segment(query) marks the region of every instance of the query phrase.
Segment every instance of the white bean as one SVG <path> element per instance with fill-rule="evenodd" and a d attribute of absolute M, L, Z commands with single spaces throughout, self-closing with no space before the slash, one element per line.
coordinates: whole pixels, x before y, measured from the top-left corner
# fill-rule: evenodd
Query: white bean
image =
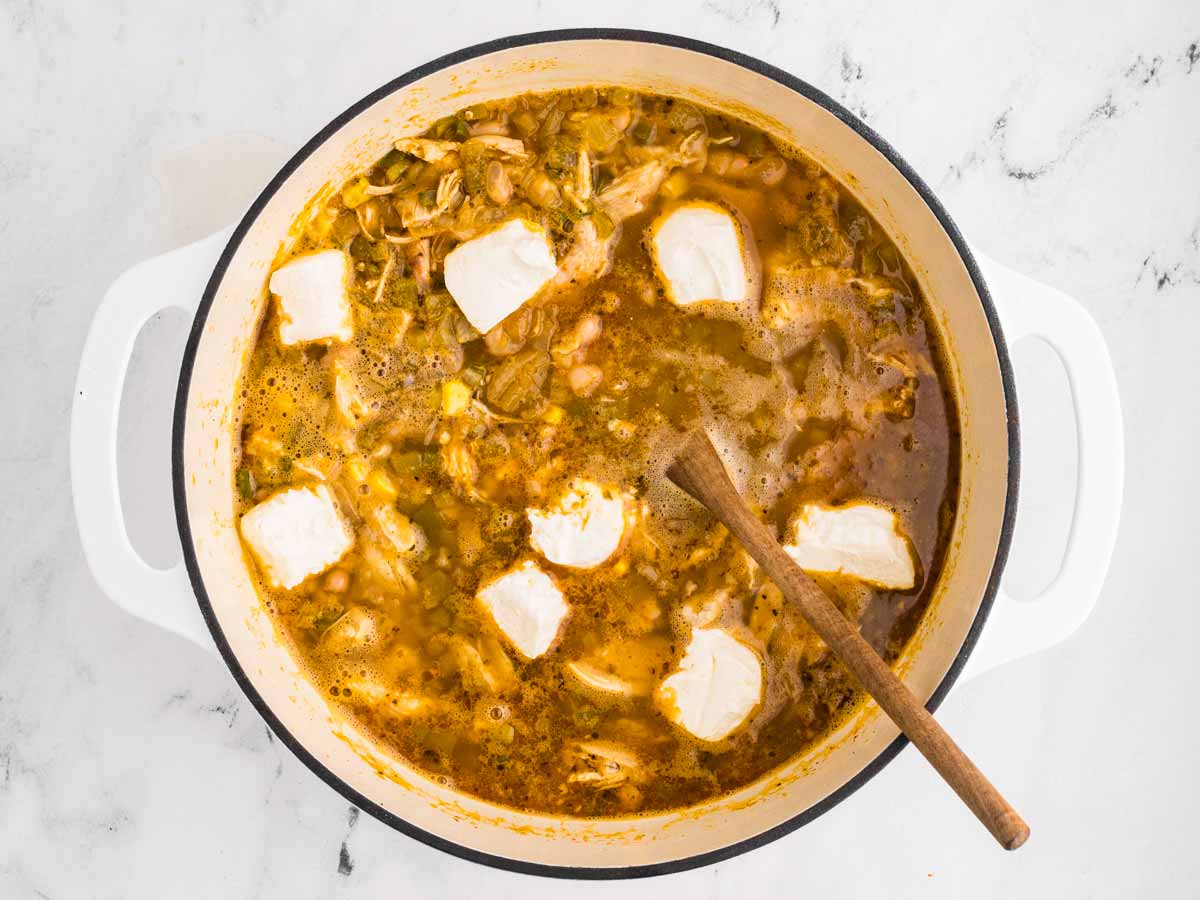
<path fill-rule="evenodd" d="M 572 391 L 579 396 L 590 396 L 599 386 L 603 380 L 603 370 L 596 366 L 588 364 L 580 364 L 570 369 L 567 375 L 568 384 Z"/>

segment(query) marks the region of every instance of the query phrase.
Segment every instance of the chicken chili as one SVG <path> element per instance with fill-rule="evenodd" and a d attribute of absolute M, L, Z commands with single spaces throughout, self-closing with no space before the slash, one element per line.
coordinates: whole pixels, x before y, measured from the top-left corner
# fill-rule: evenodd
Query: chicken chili
<path fill-rule="evenodd" d="M 607 87 L 522 97 L 463 109 L 416 138 L 401 138 L 377 164 L 312 202 L 270 276 L 271 299 L 241 385 L 241 452 L 233 488 L 266 605 L 315 684 L 374 740 L 446 785 L 510 807 L 559 815 L 616 816 L 690 805 L 745 786 L 817 741 L 861 700 L 848 674 L 719 523 L 661 476 L 684 431 L 706 426 L 742 491 L 880 653 L 894 661 L 926 610 L 955 513 L 958 432 L 936 339 L 915 277 L 879 225 L 836 180 L 801 152 L 734 118 L 676 99 Z"/>

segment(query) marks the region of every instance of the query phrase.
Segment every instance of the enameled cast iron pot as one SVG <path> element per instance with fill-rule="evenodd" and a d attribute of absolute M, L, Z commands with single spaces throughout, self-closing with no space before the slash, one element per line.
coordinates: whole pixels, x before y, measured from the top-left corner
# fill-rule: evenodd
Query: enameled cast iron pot
<path fill-rule="evenodd" d="M 239 540 L 233 505 L 234 395 L 266 301 L 265 279 L 291 223 L 315 192 L 381 156 L 396 136 L 419 133 L 433 121 L 469 104 L 534 91 L 609 84 L 680 96 L 728 111 L 804 149 L 844 183 L 875 216 L 912 263 L 949 354 L 948 372 L 962 422 L 962 473 L 959 512 L 947 561 L 929 611 L 898 667 L 909 688 L 935 708 L 968 662 L 975 672 L 1055 643 L 1077 628 L 1092 608 L 1110 558 L 1121 500 L 1123 445 L 1115 381 L 1105 345 L 1096 325 L 1074 300 L 973 254 L 931 191 L 878 135 L 827 96 L 786 72 L 729 50 L 682 38 L 638 32 L 588 30 L 551 32 L 504 39 L 451 54 L 403 75 L 350 107 L 304 146 L 269 183 L 236 228 L 135 267 L 113 284 L 98 310 L 82 356 L 72 421 L 72 477 L 83 548 L 100 586 L 127 610 L 219 651 L 235 679 L 275 733 L 314 773 L 351 802 L 404 833 L 467 859 L 525 872 L 576 877 L 639 876 L 681 870 L 730 857 L 788 833 L 847 797 L 897 754 L 905 742 L 873 703 L 811 752 L 734 795 L 682 811 L 618 820 L 568 820 L 496 807 L 438 785 L 397 759 L 386 758 L 328 708 L 277 637 L 254 589 Z M 1005 343 L 1030 334 L 1042 336 L 1060 352 L 1073 387 L 1081 459 L 1074 523 L 1062 572 L 1036 603 L 1016 603 L 997 588 L 1014 524 L 1018 471 L 1018 406 Z M 180 372 L 173 435 L 173 482 L 184 563 L 164 572 L 147 566 L 129 545 L 116 486 L 116 427 L 125 372 L 135 337 L 149 316 L 172 305 L 196 313 Z"/>

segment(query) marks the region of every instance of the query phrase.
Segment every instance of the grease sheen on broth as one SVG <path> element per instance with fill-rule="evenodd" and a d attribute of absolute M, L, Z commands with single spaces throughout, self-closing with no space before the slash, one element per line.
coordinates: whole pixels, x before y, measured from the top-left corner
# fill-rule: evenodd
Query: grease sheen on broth
<path fill-rule="evenodd" d="M 736 483 L 782 537 L 799 506 L 868 500 L 896 511 L 917 563 L 916 587 L 892 592 L 838 576 L 817 578 L 880 654 L 895 660 L 927 608 L 955 514 L 959 437 L 941 357 L 917 281 L 894 244 L 845 189 L 804 154 L 737 120 L 682 101 L 617 88 L 520 97 L 469 108 L 434 125 L 427 146 L 403 143 L 310 213 L 287 260 L 317 250 L 344 249 L 352 263 L 353 341 L 282 346 L 277 302 L 270 303 L 241 384 L 241 455 L 234 489 L 242 512 L 286 487 L 328 483 L 356 539 L 339 564 L 288 591 L 259 586 L 275 622 L 316 685 L 375 741 L 446 784 L 499 804 L 556 815 L 617 816 L 690 805 L 744 786 L 816 742 L 861 700 L 847 673 L 717 522 L 661 476 L 682 432 L 704 424 L 722 448 Z M 733 212 L 751 238 L 762 279 L 748 303 L 676 306 L 668 300 L 647 253 L 647 231 L 657 216 L 691 200 Z M 518 216 L 544 227 L 553 240 L 560 276 L 485 336 L 475 331 L 443 286 L 442 261 L 455 246 Z M 698 741 L 663 716 L 652 692 L 678 666 L 694 627 L 720 627 L 759 655 L 765 676 L 762 703 L 744 724 L 716 743 Z M 593 570 L 555 566 L 531 549 L 526 509 L 550 507 L 577 478 L 623 491 L 636 515 L 617 553 Z M 475 598 L 478 587 L 530 558 L 553 577 L 571 609 L 548 652 L 531 661 L 516 653 Z M 629 695 L 595 688 L 588 673 L 633 686 Z"/>

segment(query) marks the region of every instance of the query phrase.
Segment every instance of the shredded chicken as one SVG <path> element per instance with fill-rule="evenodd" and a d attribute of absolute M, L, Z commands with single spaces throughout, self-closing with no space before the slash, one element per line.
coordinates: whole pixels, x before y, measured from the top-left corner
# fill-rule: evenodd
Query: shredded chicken
<path fill-rule="evenodd" d="M 574 228 L 572 244 L 560 263 L 552 284 L 556 286 L 587 283 L 606 274 L 611 266 L 611 255 L 617 241 L 619 232 L 615 230 L 608 238 L 600 238 L 594 221 L 590 217 L 581 220 Z"/>
<path fill-rule="evenodd" d="M 933 376 L 937 375 L 928 357 L 919 357 L 906 350 L 879 350 L 867 353 L 867 358 L 879 365 L 894 369 L 908 377 L 917 377 L 922 375 Z"/>
<path fill-rule="evenodd" d="M 369 184 L 365 186 L 364 190 L 367 196 L 384 196 L 389 195 L 399 188 L 403 182 L 395 182 L 395 183 L 384 185 L 373 185 Z"/>
<path fill-rule="evenodd" d="M 377 580 L 394 590 L 406 595 L 415 596 L 419 591 L 418 585 L 414 576 L 406 564 L 392 552 L 383 548 L 381 540 L 368 539 L 359 541 L 359 549 L 364 561 Z"/>
<path fill-rule="evenodd" d="M 441 704 L 430 698 L 390 689 L 376 681 L 361 677 L 346 679 L 344 686 L 350 693 L 347 699 L 351 704 L 364 707 L 399 718 L 409 718 L 435 713 Z"/>
<path fill-rule="evenodd" d="M 488 149 L 497 151 L 504 155 L 510 156 L 519 159 L 527 158 L 530 154 L 521 140 L 497 134 L 481 134 L 469 139 L 465 144 L 474 145 L 480 145 Z"/>
<path fill-rule="evenodd" d="M 582 150 L 578 153 L 575 180 L 575 192 L 579 200 L 586 201 L 591 198 L 593 187 L 591 160 L 590 156 L 586 150 Z"/>
<path fill-rule="evenodd" d="M 571 183 L 563 186 L 563 192 L 575 209 L 582 213 L 587 213 L 590 209 L 590 202 L 593 190 L 592 173 L 591 168 L 592 164 L 590 156 L 586 150 L 579 150 L 576 156 L 575 172 Z"/>
<path fill-rule="evenodd" d="M 328 457 L 323 454 L 315 454 L 307 457 L 297 457 L 293 459 L 293 468 L 298 472 L 318 480 L 326 480 L 329 476 L 331 462 Z"/>
<path fill-rule="evenodd" d="M 679 614 L 684 620 L 695 628 L 707 628 L 718 622 L 730 604 L 731 598 L 729 591 L 722 589 L 705 594 L 698 594 L 690 598 L 680 607 Z"/>
<path fill-rule="evenodd" d="M 377 638 L 379 627 L 377 616 L 373 611 L 361 606 L 352 606 L 331 625 L 327 629 L 321 637 L 322 644 L 328 650 L 335 653 L 361 650 Z"/>
<path fill-rule="evenodd" d="M 580 317 L 572 328 L 562 335 L 550 349 L 555 364 L 561 368 L 566 368 L 582 362 L 587 349 L 601 334 L 603 327 L 601 318 L 594 314 L 588 314 Z"/>
<path fill-rule="evenodd" d="M 406 256 L 410 271 L 417 284 L 419 291 L 423 294 L 427 293 L 430 287 L 431 267 L 430 241 L 427 237 L 406 246 Z"/>
<path fill-rule="evenodd" d="M 379 306 L 384 298 L 386 289 L 390 278 L 394 272 L 396 259 L 394 252 L 389 249 L 389 253 L 387 261 L 379 278 L 373 298 L 373 305 Z"/>
<path fill-rule="evenodd" d="M 513 355 L 522 350 L 528 344 L 538 347 L 548 346 L 557 328 L 557 308 L 526 304 L 488 331 L 484 338 L 486 348 L 492 355 L 500 357 Z"/>
<path fill-rule="evenodd" d="M 473 499 L 483 499 L 477 488 L 477 481 L 479 473 L 478 465 L 469 448 L 459 439 L 453 439 L 441 448 L 441 456 L 444 470 L 456 486 L 467 496 Z"/>
<path fill-rule="evenodd" d="M 566 664 L 565 669 L 582 684 L 587 687 L 606 693 L 624 696 L 633 696 L 634 688 L 629 682 L 590 663 L 583 661 L 574 661 Z"/>
<path fill-rule="evenodd" d="M 511 691 L 518 687 L 518 680 L 512 663 L 503 648 L 495 638 L 484 636 L 473 642 L 464 637 L 456 637 L 454 647 L 455 657 L 464 686 L 473 691 L 499 694 Z"/>
<path fill-rule="evenodd" d="M 509 134 L 508 117 L 507 113 L 503 113 L 497 118 L 486 121 L 474 123 L 470 126 L 470 134 L 473 136 L 496 135 L 506 136 Z"/>
<path fill-rule="evenodd" d="M 427 206 L 421 200 L 418 192 L 410 192 L 401 196 L 396 202 L 396 207 L 404 227 L 410 231 L 419 230 L 421 236 L 427 236 L 433 231 L 437 231 L 438 224 L 436 220 L 448 209 L 436 203 L 432 206 Z M 388 239 L 398 242 L 398 236 Z M 409 235 L 410 238 L 418 235 Z"/>
<path fill-rule="evenodd" d="M 703 169 L 707 160 L 707 151 L 709 140 L 703 132 L 696 131 L 689 134 L 682 139 L 677 150 L 671 158 L 678 165 L 690 168 L 696 171 Z"/>
<path fill-rule="evenodd" d="M 578 396 L 587 397 L 594 393 L 603 381 L 604 371 L 598 366 L 587 364 L 578 364 L 568 370 L 567 377 L 568 387 Z"/>
<path fill-rule="evenodd" d="M 597 202 L 616 224 L 644 211 L 647 205 L 657 192 L 670 171 L 670 166 L 662 160 L 653 160 L 629 170 L 616 178 L 597 195 Z"/>
<path fill-rule="evenodd" d="M 360 229 L 364 235 L 373 240 L 383 237 L 383 221 L 377 207 L 374 203 L 364 203 L 354 209 Z"/>
<path fill-rule="evenodd" d="M 684 139 L 680 146 L 623 173 L 596 195 L 596 203 L 616 225 L 643 212 L 659 191 L 670 172 L 678 166 L 695 164 L 703 159 L 707 140 L 702 133 L 697 132 Z M 575 240 L 560 269 L 559 281 L 569 281 L 602 275 L 607 271 L 610 251 L 617 238 L 616 232 L 602 241 L 588 219 L 575 228 Z M 590 160 L 585 160 L 587 153 L 580 153 L 580 170 L 577 176 L 577 191 L 591 193 Z M 590 232 L 582 227 L 586 223 L 591 225 Z M 584 163 L 588 174 L 583 175 Z"/>
<path fill-rule="evenodd" d="M 628 781 L 640 779 L 641 764 L 638 757 L 618 744 L 607 741 L 592 740 L 578 743 L 573 749 L 567 751 L 573 766 L 567 782 L 586 785 L 601 790 L 616 788 Z"/>
<path fill-rule="evenodd" d="M 683 564 L 684 569 L 692 568 L 715 557 L 725 545 L 729 536 L 729 532 L 723 525 L 717 524 L 707 534 L 704 540 L 693 549 Z"/>
<path fill-rule="evenodd" d="M 244 443 L 244 453 L 269 460 L 276 460 L 283 452 L 283 446 L 280 441 L 261 430 L 255 430 Z"/>
<path fill-rule="evenodd" d="M 464 196 L 462 185 L 462 175 L 460 170 L 456 169 L 443 175 L 439 181 L 436 196 L 437 210 L 439 214 L 452 211 L 461 203 Z"/>
<path fill-rule="evenodd" d="M 564 666 L 565 670 L 583 685 L 604 693 L 625 696 L 647 696 L 657 682 L 659 673 L 665 671 L 672 658 L 671 639 L 660 633 L 612 641 L 586 657 L 574 660 Z M 627 623 L 638 617 L 638 612 L 632 608 L 625 618 Z"/>
<path fill-rule="evenodd" d="M 348 427 L 355 428 L 368 418 L 372 408 L 361 387 L 345 363 L 340 358 L 333 361 L 335 410 L 340 424 Z"/>
<path fill-rule="evenodd" d="M 374 525 L 397 553 L 404 557 L 417 558 L 424 554 L 428 546 L 425 534 L 420 527 L 390 505 L 381 505 L 373 508 L 368 515 Z"/>
<path fill-rule="evenodd" d="M 394 147 L 401 152 L 407 153 L 427 162 L 436 163 L 445 159 L 448 155 L 459 152 L 461 145 L 455 142 L 416 138 L 403 138 L 395 141 Z"/>

